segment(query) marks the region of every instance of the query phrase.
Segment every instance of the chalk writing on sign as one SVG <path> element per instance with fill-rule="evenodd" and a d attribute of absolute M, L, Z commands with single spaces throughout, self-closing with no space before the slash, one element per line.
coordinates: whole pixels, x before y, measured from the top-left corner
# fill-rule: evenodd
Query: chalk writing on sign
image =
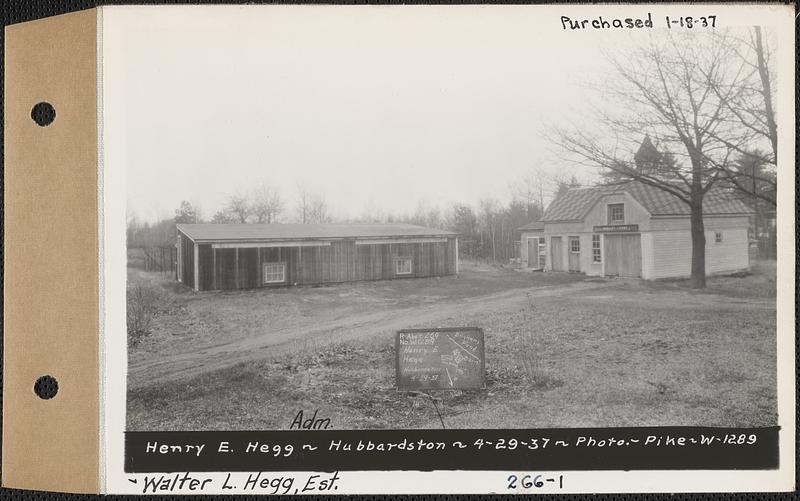
<path fill-rule="evenodd" d="M 396 337 L 396 377 L 398 390 L 455 389 L 475 389 L 483 387 L 485 379 L 485 355 L 483 330 L 474 327 L 454 328 L 409 329 L 398 331 Z"/>

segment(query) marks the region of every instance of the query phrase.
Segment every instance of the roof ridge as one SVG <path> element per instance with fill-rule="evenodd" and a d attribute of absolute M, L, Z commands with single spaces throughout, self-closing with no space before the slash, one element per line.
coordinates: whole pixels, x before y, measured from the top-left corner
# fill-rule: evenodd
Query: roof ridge
<path fill-rule="evenodd" d="M 640 204 L 651 216 L 666 215 L 674 215 L 689 216 L 689 208 L 682 200 L 667 190 L 635 179 L 608 185 L 600 184 L 592 186 L 571 188 L 551 202 L 540 220 L 544 222 L 567 221 L 582 221 L 599 200 L 617 191 L 626 193 Z M 708 215 L 742 214 L 753 212 L 749 206 L 730 192 L 718 186 L 713 186 L 706 195 L 710 195 L 704 205 L 704 213 Z M 671 184 L 680 185 L 680 181 L 667 181 Z"/>
<path fill-rule="evenodd" d="M 444 229 L 427 227 L 405 223 L 319 223 L 313 224 L 291 223 L 230 223 L 226 224 L 206 223 L 180 223 L 176 225 L 180 231 L 194 240 L 213 240 L 222 241 L 235 240 L 239 241 L 258 240 L 326 239 L 331 238 L 404 238 L 450 236 L 457 236 L 456 232 Z"/>

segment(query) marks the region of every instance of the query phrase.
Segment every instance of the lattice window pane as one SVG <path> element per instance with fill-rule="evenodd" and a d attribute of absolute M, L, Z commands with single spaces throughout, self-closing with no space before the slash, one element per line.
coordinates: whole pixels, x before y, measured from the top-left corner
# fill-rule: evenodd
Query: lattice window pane
<path fill-rule="evenodd" d="M 407 274 L 412 274 L 412 260 L 408 258 L 401 258 L 396 260 L 396 274 L 400 275 Z"/>
<path fill-rule="evenodd" d="M 592 235 L 592 250 L 593 262 L 601 262 L 601 252 L 600 239 L 600 235 Z"/>
<path fill-rule="evenodd" d="M 285 281 L 285 263 L 264 263 L 264 283 L 280 283 Z"/>
<path fill-rule="evenodd" d="M 611 204 L 608 206 L 609 212 L 609 224 L 619 224 L 624 223 L 624 204 Z"/>

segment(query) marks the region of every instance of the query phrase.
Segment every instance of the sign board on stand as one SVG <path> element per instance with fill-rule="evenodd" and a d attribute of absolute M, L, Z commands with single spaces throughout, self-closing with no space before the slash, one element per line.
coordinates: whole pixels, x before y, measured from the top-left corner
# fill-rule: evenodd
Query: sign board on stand
<path fill-rule="evenodd" d="M 398 331 L 396 335 L 396 380 L 398 389 L 407 391 L 461 389 L 478 389 L 483 387 L 485 382 L 485 352 L 483 331 L 476 327 L 409 329 Z"/>

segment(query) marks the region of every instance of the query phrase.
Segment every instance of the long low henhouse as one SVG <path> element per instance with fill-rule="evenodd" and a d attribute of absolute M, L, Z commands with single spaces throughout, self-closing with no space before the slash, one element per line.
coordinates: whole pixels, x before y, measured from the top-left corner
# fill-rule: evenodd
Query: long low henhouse
<path fill-rule="evenodd" d="M 197 291 L 239 289 L 289 285 L 312 285 L 356 281 L 452 275 L 458 273 L 458 239 L 453 232 L 405 224 L 177 224 L 177 280 Z"/>

